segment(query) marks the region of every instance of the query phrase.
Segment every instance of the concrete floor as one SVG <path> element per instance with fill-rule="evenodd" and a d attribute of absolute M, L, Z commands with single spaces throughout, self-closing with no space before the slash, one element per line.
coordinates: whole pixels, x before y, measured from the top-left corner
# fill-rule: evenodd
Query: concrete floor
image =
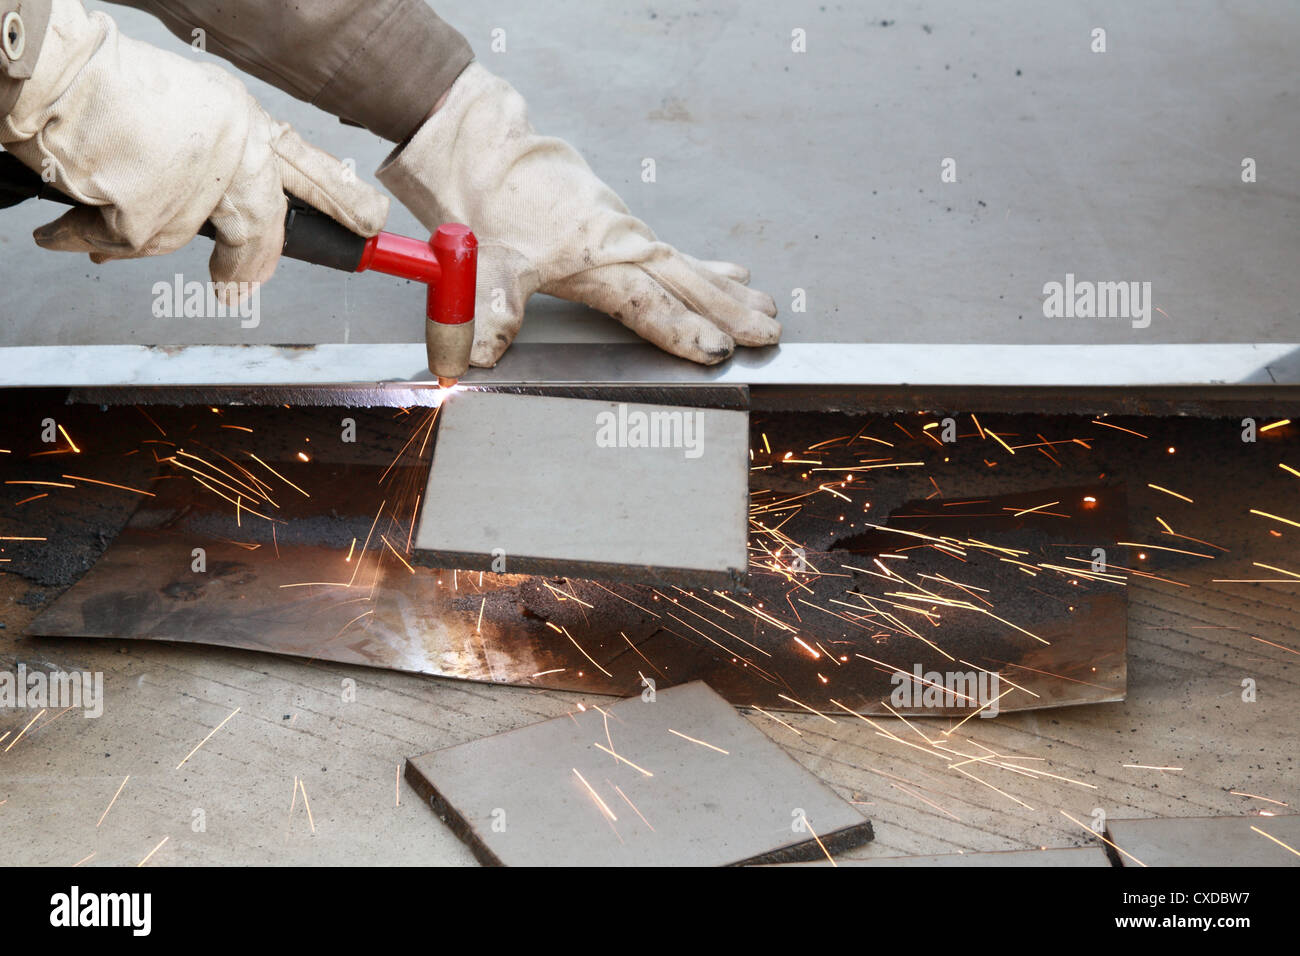
<path fill-rule="evenodd" d="M 453 2 L 438 9 L 467 35 L 485 63 L 527 92 L 538 128 L 569 138 L 663 237 L 700 256 L 742 260 L 782 306 L 787 342 L 1287 342 L 1295 338 L 1300 164 L 1291 115 L 1297 91 L 1294 71 L 1280 69 L 1300 42 L 1300 7 L 1285 2 L 1093 3 L 1087 10 L 1046 7 L 1031 0 L 974 5 L 926 1 L 877 7 L 770 0 L 599 5 L 588 0 Z M 262 325 L 245 331 L 234 321 L 156 320 L 150 313 L 154 280 L 206 276 L 206 241 L 165 259 L 101 266 L 34 248 L 27 233 L 58 211 L 34 203 L 5 212 L 0 248 L 12 280 L 0 285 L 0 344 L 415 342 L 420 339 L 420 291 L 373 275 L 348 277 L 288 262 L 264 292 Z M 1091 279 L 1151 281 L 1157 313 L 1144 331 L 1115 320 L 1043 319 L 1042 286 L 1069 273 Z M 389 146 L 254 80 L 249 83 L 270 110 L 369 175 Z M 520 342 L 628 341 L 631 337 L 609 319 L 551 300 L 537 299 Z M 182 45 L 145 14 L 91 2 L 116 16 L 125 32 L 179 50 Z M 1107 29 L 1108 53 L 1088 52 L 1093 27 Z M 389 228 L 416 233 L 414 218 L 396 208 Z M 940 161 L 956 159 L 958 183 L 940 184 Z M 807 53 L 790 52 L 791 30 L 807 30 Z M 1244 157 L 1257 161 L 1258 183 L 1240 182 Z M 490 32 L 506 29 L 507 53 L 490 52 Z M 794 289 L 807 290 L 807 313 L 789 312 Z M 657 162 L 657 182 L 640 182 L 645 157 Z"/>
<path fill-rule="evenodd" d="M 396 776 L 404 757 L 555 717 L 602 698 L 465 683 L 225 649 L 137 642 L 20 639 L 17 635 L 35 609 L 15 603 L 32 589 L 15 576 L 0 577 L 5 630 L 0 632 L 0 668 L 75 668 L 104 671 L 110 704 L 99 719 L 46 713 L 0 761 L 0 865 L 77 863 L 135 865 L 167 837 L 152 861 L 160 864 L 341 864 L 474 865 L 473 857 Z M 1252 641 L 1251 634 L 1294 647 L 1294 635 L 1276 622 L 1291 613 L 1293 595 L 1272 588 L 1271 600 L 1216 597 L 1191 615 L 1167 587 L 1136 587 L 1130 618 L 1127 702 L 1014 714 L 967 723 L 968 737 L 989 748 L 1047 761 L 1025 764 L 1077 782 L 1033 780 L 1000 770 L 976 773 L 1000 791 L 942 768 L 943 762 L 883 737 L 860 720 L 832 725 L 813 715 L 781 714 L 799 735 L 758 713 L 747 715 L 754 724 L 873 820 L 877 839 L 848 856 L 860 858 L 1073 846 L 1096 842 L 1061 813 L 1089 823 L 1097 807 L 1111 817 L 1231 815 L 1294 811 L 1229 791 L 1263 796 L 1296 806 L 1295 699 L 1300 672 L 1295 653 Z M 0 729 L 15 734 L 35 715 L 22 711 L 5 713 Z M 1242 676 L 1259 679 L 1258 702 L 1241 702 Z M 295 777 L 303 781 L 312 813 L 310 822 L 300 797 L 290 815 Z M 176 765 L 237 707 L 241 710 L 184 764 Z M 932 737 L 949 723 L 914 717 L 912 722 Z M 880 724 L 916 744 L 914 732 L 897 720 Z M 127 775 L 129 779 L 101 825 L 95 826 Z M 344 701 L 345 681 L 355 681 L 355 700 Z M 1124 764 L 1182 768 L 1175 771 L 1124 768 Z"/>

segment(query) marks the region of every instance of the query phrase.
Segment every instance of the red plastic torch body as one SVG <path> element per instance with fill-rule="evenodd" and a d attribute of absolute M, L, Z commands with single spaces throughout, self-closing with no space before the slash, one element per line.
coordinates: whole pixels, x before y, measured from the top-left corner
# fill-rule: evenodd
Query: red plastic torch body
<path fill-rule="evenodd" d="M 383 232 L 367 240 L 357 272 L 374 271 L 427 284 L 426 316 L 426 344 L 430 370 L 444 387 L 453 386 L 468 368 L 473 339 L 477 262 L 477 239 L 467 226 L 452 223 L 441 225 L 431 238 L 425 241 Z"/>

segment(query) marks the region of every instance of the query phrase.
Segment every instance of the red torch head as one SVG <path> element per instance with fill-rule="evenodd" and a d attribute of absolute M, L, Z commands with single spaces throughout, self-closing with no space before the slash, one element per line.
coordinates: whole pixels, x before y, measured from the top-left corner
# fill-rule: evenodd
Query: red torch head
<path fill-rule="evenodd" d="M 440 279 L 428 288 L 427 299 L 426 343 L 429 368 L 442 387 L 451 387 L 468 369 L 473 343 L 477 261 L 477 240 L 468 227 L 460 224 L 443 224 L 430 239 L 429 244 L 441 270 Z"/>

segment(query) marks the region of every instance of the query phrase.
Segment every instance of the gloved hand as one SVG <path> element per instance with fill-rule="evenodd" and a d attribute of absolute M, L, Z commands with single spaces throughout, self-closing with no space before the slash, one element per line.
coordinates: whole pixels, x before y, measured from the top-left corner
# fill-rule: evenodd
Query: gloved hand
<path fill-rule="evenodd" d="M 760 346 L 777 343 L 781 331 L 772 297 L 745 287 L 749 272 L 735 264 L 699 261 L 658 240 L 566 142 L 534 133 L 521 94 L 477 63 L 470 64 L 451 87 L 442 106 L 382 165 L 377 177 L 431 230 L 446 221 L 469 224 L 478 238 L 477 334 L 471 361 L 480 366 L 494 366 L 520 329 L 527 299 L 537 291 L 586 304 L 608 314 L 664 350 L 702 364 L 716 364 L 731 355 L 735 345 Z"/>
<path fill-rule="evenodd" d="M 361 235 L 375 235 L 385 223 L 389 200 L 333 157 L 307 144 L 286 124 L 273 121 L 238 80 L 215 66 L 197 63 L 120 35 L 111 19 L 102 13 L 87 14 L 79 0 L 53 0 L 49 27 L 35 69 L 9 115 L 0 124 L 0 142 L 33 170 L 53 172 L 53 184 L 92 209 L 75 209 L 35 231 L 36 243 L 48 249 L 88 252 L 95 262 L 163 254 L 182 247 L 209 218 L 218 232 L 209 271 L 224 301 L 238 297 L 238 287 L 223 284 L 266 281 L 275 269 L 283 243 L 286 189 Z"/>

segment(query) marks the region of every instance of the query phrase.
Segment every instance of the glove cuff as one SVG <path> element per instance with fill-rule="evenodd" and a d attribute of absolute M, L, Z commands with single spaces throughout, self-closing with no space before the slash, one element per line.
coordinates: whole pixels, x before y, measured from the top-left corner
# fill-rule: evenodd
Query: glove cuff
<path fill-rule="evenodd" d="M 35 136 L 43 126 L 48 110 L 73 83 L 95 52 L 111 38 L 116 29 L 112 20 L 103 13 L 88 14 L 78 0 L 54 0 L 50 5 L 48 22 L 44 35 L 40 40 L 41 53 L 0 128 L 0 143 L 22 142 Z"/>
<path fill-rule="evenodd" d="M 575 149 L 561 139 L 537 135 L 529 120 L 525 100 L 509 83 L 476 62 L 469 65 L 449 90 L 445 103 L 379 169 L 376 176 L 431 230 L 447 220 L 468 224 L 482 239 L 508 246 L 535 268 L 540 288 L 577 272 L 619 262 L 643 262 L 663 248 L 646 225 L 631 215 L 617 195 L 597 177 Z"/>

